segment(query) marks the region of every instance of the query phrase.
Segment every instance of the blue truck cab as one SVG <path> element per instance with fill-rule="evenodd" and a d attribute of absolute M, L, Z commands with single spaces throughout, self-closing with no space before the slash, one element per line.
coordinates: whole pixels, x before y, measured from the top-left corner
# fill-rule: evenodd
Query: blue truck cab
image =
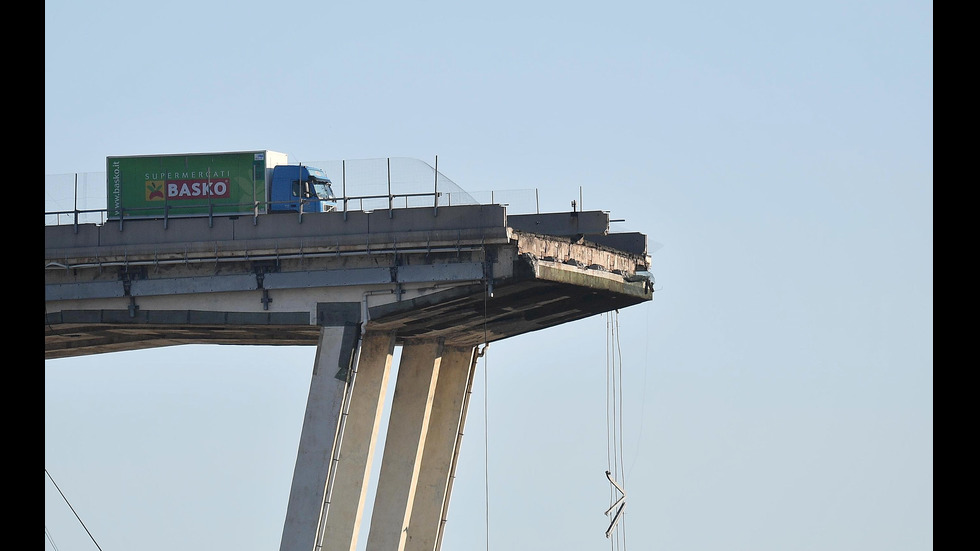
<path fill-rule="evenodd" d="M 331 181 L 323 170 L 314 167 L 299 165 L 276 165 L 273 170 L 271 185 L 270 212 L 299 212 L 302 204 L 302 212 L 328 212 L 336 210 L 336 197 L 331 186 Z"/>

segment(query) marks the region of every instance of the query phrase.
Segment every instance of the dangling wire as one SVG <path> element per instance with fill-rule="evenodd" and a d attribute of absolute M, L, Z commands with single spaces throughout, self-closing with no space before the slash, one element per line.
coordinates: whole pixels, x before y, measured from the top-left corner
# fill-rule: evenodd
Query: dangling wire
<path fill-rule="evenodd" d="M 618 372 L 619 394 L 618 404 L 619 408 L 619 425 L 618 438 L 619 460 L 619 479 L 623 487 L 626 485 L 626 480 L 624 444 L 624 434 L 623 391 L 622 354 L 619 335 L 620 335 L 619 329 L 618 310 L 614 311 L 614 321 L 616 352 L 616 369 Z M 622 519 L 620 532 L 622 536 L 623 551 L 626 551 L 626 525 L 625 516 Z M 625 498 L 625 491 L 620 488 L 620 490 Z M 625 507 L 625 500 L 622 506 Z"/>
<path fill-rule="evenodd" d="M 485 454 L 485 531 L 486 547 L 487 551 L 490 549 L 489 540 L 489 479 L 488 472 L 489 468 L 488 423 L 488 357 L 487 353 L 488 345 L 488 331 L 487 326 L 488 312 L 489 282 L 488 280 L 485 287 L 484 306 L 484 340 L 483 349 L 480 354 L 484 359 L 484 422 Z"/>
<path fill-rule="evenodd" d="M 611 424 L 612 412 L 611 413 L 612 397 L 611 390 L 612 392 L 611 380 L 612 378 L 610 352 L 611 318 L 607 312 L 604 316 L 606 320 L 605 336 L 606 370 L 606 394 L 605 398 L 606 412 L 606 436 L 607 458 L 607 471 L 611 470 L 614 463 L 612 458 L 613 448 L 611 436 L 613 432 Z M 614 499 L 613 488 L 610 488 L 610 502 Z"/>
<path fill-rule="evenodd" d="M 53 539 L 48 531 L 47 526 L 45 526 L 45 535 L 47 539 L 55 551 L 59 551 L 59 550 Z"/>
<path fill-rule="evenodd" d="M 102 551 L 100 546 L 80 518 L 77 513 L 68 501 L 67 498 L 58 486 L 46 469 L 45 468 L 45 473 L 51 481 L 54 486 L 59 492 L 69 507 L 93 542 L 100 551 Z"/>
<path fill-rule="evenodd" d="M 626 504 L 624 459 L 623 454 L 623 405 L 621 348 L 619 344 L 618 310 L 607 314 L 606 343 L 606 371 L 607 449 L 607 465 L 606 476 L 611 484 L 610 493 L 610 506 L 605 512 L 606 516 L 613 514 L 605 537 L 610 538 L 612 534 L 616 533 L 616 539 L 610 539 L 610 547 L 613 551 L 626 548 L 624 511 Z"/>

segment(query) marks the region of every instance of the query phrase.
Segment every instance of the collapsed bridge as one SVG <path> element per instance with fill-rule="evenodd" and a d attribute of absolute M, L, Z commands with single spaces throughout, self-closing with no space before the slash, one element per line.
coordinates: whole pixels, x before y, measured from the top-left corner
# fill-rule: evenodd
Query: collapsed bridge
<path fill-rule="evenodd" d="M 45 358 L 59 358 L 182 344 L 316 345 L 317 350 L 280 550 L 354 549 L 358 536 L 394 346 L 403 347 L 368 538 L 369 549 L 438 549 L 450 497 L 451 483 L 476 358 L 487 343 L 653 300 L 653 289 L 645 234 L 609 232 L 609 214 L 597 211 L 508 216 L 501 205 L 459 206 L 303 214 L 128 221 L 124 224 L 45 226 Z"/>

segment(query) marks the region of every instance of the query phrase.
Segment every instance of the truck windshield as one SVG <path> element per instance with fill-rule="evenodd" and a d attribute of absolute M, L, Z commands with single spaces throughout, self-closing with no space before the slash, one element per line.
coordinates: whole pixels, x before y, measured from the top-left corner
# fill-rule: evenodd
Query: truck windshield
<path fill-rule="evenodd" d="M 312 185 L 314 192 L 319 199 L 324 200 L 335 200 L 336 198 L 332 190 L 331 183 L 328 179 L 327 181 L 321 180 L 311 180 Z"/>

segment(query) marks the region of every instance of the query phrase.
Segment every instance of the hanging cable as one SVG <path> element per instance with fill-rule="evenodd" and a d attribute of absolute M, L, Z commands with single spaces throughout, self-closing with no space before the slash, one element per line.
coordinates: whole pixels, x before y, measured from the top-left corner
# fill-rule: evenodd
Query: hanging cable
<path fill-rule="evenodd" d="M 619 329 L 618 310 L 614 310 L 615 347 L 616 352 L 615 357 L 617 361 L 615 364 L 618 375 L 619 389 L 619 397 L 618 401 L 619 409 L 619 424 L 618 439 L 619 461 L 619 479 L 624 487 L 626 484 L 625 457 L 623 424 L 624 420 L 623 405 L 624 401 L 623 394 L 622 354 L 619 335 L 620 335 Z M 625 516 L 623 516 L 621 522 L 621 529 L 623 550 L 626 551 L 626 525 Z M 625 498 L 625 492 L 620 488 L 623 493 Z M 623 506 L 625 508 L 625 500 Z"/>
<path fill-rule="evenodd" d="M 488 346 L 488 328 L 487 324 L 488 316 L 488 300 L 490 293 L 490 282 L 488 278 L 485 288 L 484 303 L 484 342 L 482 355 L 484 359 L 484 421 L 485 453 L 485 529 L 486 547 L 487 551 L 490 549 L 489 534 L 489 478 L 488 474 L 489 470 L 488 466 L 489 462 L 488 429 L 488 355 L 486 354 Z"/>
<path fill-rule="evenodd" d="M 611 398 L 611 388 L 610 381 L 611 377 L 610 368 L 611 365 L 609 356 L 611 347 L 609 342 L 610 338 L 610 328 L 611 320 L 607 312 L 604 316 L 606 320 L 605 337 L 605 345 L 606 391 L 605 401 L 606 429 L 607 465 L 607 472 L 611 469 L 613 464 L 612 455 L 612 445 L 610 436 L 612 432 L 610 425 L 611 414 L 610 410 Z M 613 488 L 609 488 L 609 499 L 611 503 L 614 499 Z"/>
<path fill-rule="evenodd" d="M 77 513 L 68 501 L 67 498 L 58 486 L 46 469 L 45 468 L 45 473 L 59 492 L 77 519 L 98 549 L 102 551 L 101 548 L 94 538 L 91 533 L 82 521 Z"/>
<path fill-rule="evenodd" d="M 45 526 L 45 535 L 47 539 L 55 551 L 59 551 L 57 546 L 54 541 L 47 528 L 47 526 Z"/>
<path fill-rule="evenodd" d="M 618 310 L 607 314 L 606 326 L 606 383 L 607 393 L 606 398 L 607 420 L 607 465 L 606 476 L 612 486 L 610 490 L 610 505 L 604 514 L 613 515 L 606 531 L 606 537 L 610 539 L 610 549 L 614 551 L 626 549 L 624 511 L 626 504 L 624 459 L 623 450 L 623 383 L 621 353 L 619 342 Z M 611 538 L 614 532 L 617 537 Z"/>

